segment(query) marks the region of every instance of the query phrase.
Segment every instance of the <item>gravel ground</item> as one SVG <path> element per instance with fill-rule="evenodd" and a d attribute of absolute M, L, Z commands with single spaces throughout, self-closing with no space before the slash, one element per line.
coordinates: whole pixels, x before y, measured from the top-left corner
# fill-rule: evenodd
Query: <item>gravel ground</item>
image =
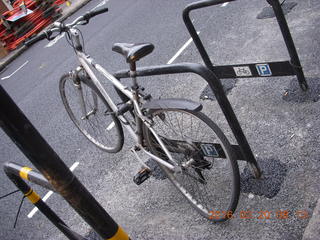
<path fill-rule="evenodd" d="M 41 56 L 41 49 L 32 48 L 15 60 L 16 64 L 22 64 L 27 56 L 38 56 L 28 67 L 34 67 L 35 75 L 22 82 L 24 72 L 18 73 L 16 81 L 4 82 L 4 86 L 44 136 L 69 166 L 75 161 L 81 162 L 75 173 L 108 212 L 130 235 L 132 239 L 233 239 L 290 240 L 301 239 L 320 194 L 319 181 L 320 108 L 318 99 L 319 93 L 320 55 L 319 44 L 320 2 L 315 0 L 301 1 L 286 15 L 306 75 L 312 90 L 306 98 L 302 96 L 291 77 L 236 80 L 228 95 L 230 101 L 252 148 L 265 173 L 265 179 L 255 180 L 251 178 L 244 162 L 239 162 L 243 186 L 235 218 L 222 224 L 213 224 L 202 218 L 183 198 L 166 179 L 151 178 L 140 186 L 134 185 L 132 178 L 140 168 L 129 151 L 133 143 L 128 137 L 123 150 L 115 155 L 103 153 L 92 146 L 82 138 L 63 111 L 57 92 L 48 90 L 57 89 L 57 82 L 52 83 L 56 70 L 63 72 L 75 66 L 72 60 L 60 43 L 49 51 L 51 58 Z M 192 17 L 203 41 L 214 64 L 235 64 L 257 62 L 288 60 L 288 56 L 276 22 L 274 18 L 257 19 L 257 15 L 268 5 L 265 1 L 234 1 L 224 8 L 210 8 L 193 12 Z M 119 70 L 119 66 L 127 67 L 120 56 L 111 55 L 111 44 L 105 46 L 105 35 L 112 42 L 149 41 L 155 43 L 156 51 L 141 61 L 141 65 L 165 64 L 189 38 L 184 27 L 180 16 L 175 15 L 186 5 L 186 1 L 138 1 L 133 3 L 129 1 L 118 2 L 110 0 L 110 4 L 115 10 L 108 22 L 97 19 L 95 28 L 89 28 L 87 33 L 96 34 L 88 42 L 87 49 L 101 62 L 109 53 L 113 58 L 108 67 L 113 70 Z M 224 131 L 232 144 L 236 143 L 216 101 L 198 99 L 207 83 L 195 75 L 181 74 L 173 77 L 160 76 L 146 80 L 142 77 L 141 82 L 155 97 L 187 97 L 202 103 L 205 111 Z M 17 229 L 13 232 L 7 220 L 13 218 L 11 207 L 19 202 L 18 198 L 1 201 L 2 224 L 0 239 L 65 239 L 40 213 L 30 221 L 24 216 L 32 209 L 30 205 L 23 207 Z M 53 195 L 49 201 L 55 211 L 64 217 L 72 228 L 82 234 L 88 233 L 89 228 L 62 200 L 60 196 Z M 3 133 L 0 148 L 3 160 L 13 160 L 26 165 L 26 160 Z M 192 43 L 175 62 L 203 62 Z M 13 186 L 3 179 L 2 192 L 8 192 Z M 59 51 L 61 61 L 55 56 L 54 51 Z M 309 217 L 304 218 L 303 213 L 307 213 Z M 270 220 L 265 217 L 270 213 Z"/>

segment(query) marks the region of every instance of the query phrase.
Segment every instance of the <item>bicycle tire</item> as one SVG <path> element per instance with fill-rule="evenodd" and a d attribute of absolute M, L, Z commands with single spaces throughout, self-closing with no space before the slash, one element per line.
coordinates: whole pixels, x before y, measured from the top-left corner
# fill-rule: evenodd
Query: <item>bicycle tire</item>
<path fill-rule="evenodd" d="M 124 141 L 123 129 L 118 118 L 112 113 L 107 114 L 110 108 L 104 99 L 94 90 L 84 83 L 80 81 L 82 91 L 84 100 L 86 102 L 86 106 L 90 106 L 94 113 L 84 118 L 80 107 L 79 98 L 76 94 L 76 85 L 74 85 L 74 77 L 69 74 L 66 74 L 61 77 L 59 84 L 59 90 L 63 104 L 71 120 L 85 137 L 96 146 L 100 149 L 106 152 L 113 153 L 119 152 L 122 148 Z M 98 100 L 97 109 L 94 110 L 94 99 Z"/>
<path fill-rule="evenodd" d="M 173 141 L 181 141 L 178 137 L 182 137 L 182 141 L 189 144 L 191 139 L 193 145 L 199 140 L 186 135 L 192 132 L 193 124 L 193 118 L 200 120 L 197 129 L 198 132 L 202 122 L 202 138 L 199 143 L 204 139 L 207 144 L 209 139 L 211 144 L 213 138 L 212 132 L 215 136 L 215 143 L 220 143 L 226 157 L 230 161 L 219 162 L 221 158 L 217 158 L 211 159 L 214 164 L 210 170 L 204 169 L 201 173 L 206 179 L 210 180 L 207 184 L 201 183 L 190 175 L 191 171 L 196 172 L 196 167 L 191 164 L 188 168 L 181 171 L 181 173 L 173 173 L 172 171 L 160 164 L 159 165 L 169 179 L 178 190 L 201 215 L 214 222 L 222 222 L 234 217 L 233 213 L 236 209 L 238 203 L 240 191 L 240 178 L 238 165 L 235 159 L 230 143 L 219 127 L 203 113 L 194 111 L 182 110 L 163 109 L 152 113 L 153 128 L 163 141 L 172 155 L 174 159 L 182 159 L 178 166 L 186 165 L 191 158 L 187 158 L 186 153 L 180 153 L 170 151 Z M 146 145 L 150 152 L 163 159 L 168 159 L 160 148 L 153 135 L 148 128 L 144 125 L 144 134 Z M 200 203 L 207 199 L 198 193 L 206 186 L 215 186 L 214 192 L 205 192 L 210 198 L 207 203 Z M 227 201 L 222 205 L 214 201 L 217 199 L 217 194 L 223 194 L 223 197 L 227 197 Z M 168 120 L 177 122 L 178 129 L 173 131 L 163 127 L 173 127 L 174 123 L 168 123 Z M 224 173 L 219 173 L 223 166 L 228 164 L 229 168 L 227 171 L 229 180 Z M 173 113 L 184 115 L 182 121 L 174 120 Z M 191 153 L 192 158 L 196 158 L 201 150 L 195 148 L 195 152 Z M 184 132 L 180 129 L 188 122 L 192 125 Z M 229 194 L 225 194 L 226 187 L 228 186 L 226 180 L 231 182 Z M 158 131 L 161 129 L 166 131 L 167 137 Z M 210 139 L 203 138 L 209 132 Z M 191 186 L 193 179 L 197 186 Z M 198 191 L 197 193 L 191 193 L 190 189 Z M 208 202 L 216 203 L 209 207 Z M 159 122 L 165 123 L 160 128 Z M 219 210 L 221 216 L 217 216 Z M 171 139 L 170 142 L 165 139 Z M 183 178 L 180 180 L 180 175 Z M 219 186 L 220 183 L 224 185 Z"/>

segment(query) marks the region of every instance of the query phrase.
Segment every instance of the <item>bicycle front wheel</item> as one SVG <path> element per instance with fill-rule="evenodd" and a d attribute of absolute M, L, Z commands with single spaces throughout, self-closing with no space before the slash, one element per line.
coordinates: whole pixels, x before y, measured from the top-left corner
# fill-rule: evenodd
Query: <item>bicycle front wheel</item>
<path fill-rule="evenodd" d="M 123 145 L 124 140 L 122 127 L 117 117 L 114 116 L 110 111 L 110 109 L 102 98 L 92 89 L 84 83 L 67 74 L 61 77 L 59 88 L 62 100 L 62 101 L 68 114 L 72 121 L 88 140 L 92 142 L 96 146 L 104 151 L 112 153 L 120 151 Z"/>
<path fill-rule="evenodd" d="M 216 222 L 223 221 L 232 218 L 238 202 L 240 190 L 240 181 L 238 165 L 234 157 L 230 143 L 217 125 L 205 115 L 199 112 L 180 110 L 165 109 L 154 112 L 151 117 L 153 121 L 153 128 L 164 144 L 174 160 L 181 168 L 181 172 L 174 172 L 167 168 L 159 164 L 161 168 L 174 185 L 200 214 L 209 219 Z M 147 146 L 150 151 L 157 156 L 165 160 L 169 160 L 157 140 L 145 125 L 144 132 Z"/>

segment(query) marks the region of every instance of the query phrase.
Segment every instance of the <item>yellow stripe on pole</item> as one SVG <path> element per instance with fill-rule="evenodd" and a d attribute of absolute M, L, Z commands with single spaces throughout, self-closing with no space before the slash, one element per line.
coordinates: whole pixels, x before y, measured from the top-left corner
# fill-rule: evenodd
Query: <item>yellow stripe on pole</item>
<path fill-rule="evenodd" d="M 28 180 L 29 180 L 28 178 L 28 174 L 31 170 L 32 172 L 32 169 L 28 167 L 22 167 L 20 170 L 19 174 L 21 178 Z"/>
<path fill-rule="evenodd" d="M 127 233 L 119 226 L 117 231 L 115 235 L 111 238 L 105 239 L 108 240 L 129 240 L 129 237 Z"/>
<path fill-rule="evenodd" d="M 32 190 L 34 189 L 30 189 L 30 191 L 24 195 L 34 204 L 36 203 L 42 198 L 34 191 Z"/>

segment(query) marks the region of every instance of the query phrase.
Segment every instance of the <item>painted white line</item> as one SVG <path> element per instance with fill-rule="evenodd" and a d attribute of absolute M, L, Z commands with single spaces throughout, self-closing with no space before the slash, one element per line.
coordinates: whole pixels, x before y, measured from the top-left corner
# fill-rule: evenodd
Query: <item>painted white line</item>
<path fill-rule="evenodd" d="M 32 218 L 34 215 L 38 210 L 38 208 L 36 207 L 34 208 L 33 208 L 31 212 L 27 215 L 28 218 Z M 42 199 L 42 201 L 46 202 L 45 201 L 53 194 L 53 191 L 49 191 Z M 75 169 L 79 164 L 79 162 L 75 162 L 69 169 L 71 170 L 69 171 L 74 171 Z"/>
<path fill-rule="evenodd" d="M 176 58 L 179 57 L 179 56 L 190 44 L 193 40 L 191 37 L 177 52 L 167 63 L 168 64 L 170 64 L 175 61 Z M 197 33 L 199 36 L 200 31 L 198 31 Z"/>
<path fill-rule="evenodd" d="M 65 36 L 65 33 L 61 33 L 63 34 L 60 34 L 52 40 L 46 45 L 45 46 L 44 48 L 52 47 L 54 45 L 62 38 Z"/>
<path fill-rule="evenodd" d="M 221 7 L 224 7 L 228 5 L 229 3 L 230 2 L 226 2 L 222 4 Z"/>
<path fill-rule="evenodd" d="M 77 166 L 78 168 L 79 162 L 75 162 L 69 169 L 71 169 L 69 170 L 73 172 L 74 171 Z"/>
<path fill-rule="evenodd" d="M 103 1 L 98 4 L 98 5 L 91 9 L 91 11 L 92 11 L 98 8 L 99 7 L 100 7 L 106 4 L 109 0 L 103 0 Z"/>
<path fill-rule="evenodd" d="M 10 78 L 12 76 L 27 64 L 29 61 L 28 60 L 23 64 L 16 70 L 11 74 L 5 77 L 1 78 L 1 80 L 4 80 Z"/>
<path fill-rule="evenodd" d="M 109 131 L 115 126 L 115 123 L 113 121 L 107 128 L 108 132 Z"/>

